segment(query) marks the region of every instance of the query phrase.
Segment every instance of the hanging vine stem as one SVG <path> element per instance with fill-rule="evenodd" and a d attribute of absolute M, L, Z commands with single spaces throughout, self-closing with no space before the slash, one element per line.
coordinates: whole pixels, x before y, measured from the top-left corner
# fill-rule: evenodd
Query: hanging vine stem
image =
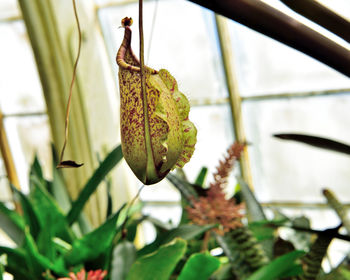
<path fill-rule="evenodd" d="M 140 69 L 141 89 L 141 95 L 145 97 L 146 91 L 144 67 L 144 45 L 143 26 L 143 0 L 139 0 L 139 32 L 140 52 Z"/>
<path fill-rule="evenodd" d="M 124 221 L 121 228 L 122 238 L 126 238 L 127 234 L 126 225 L 128 221 L 129 211 L 130 213 L 131 208 L 139 196 L 140 196 L 141 192 L 145 186 L 146 185 L 142 185 L 135 196 L 133 198 L 129 203 L 128 208 L 126 210 L 125 220 Z"/>
<path fill-rule="evenodd" d="M 143 0 L 139 0 L 139 26 L 140 52 L 140 57 L 141 83 L 141 93 L 144 94 L 145 92 L 145 86 L 144 67 L 144 45 L 143 26 Z"/>
<path fill-rule="evenodd" d="M 156 174 L 158 173 L 155 169 L 154 160 L 152 152 L 152 146 L 150 132 L 149 118 L 148 109 L 148 102 L 147 98 L 146 86 L 144 58 L 144 47 L 143 24 L 143 0 L 139 0 L 139 30 L 140 52 L 140 69 L 141 91 L 141 95 L 143 104 L 144 126 L 144 133 L 147 156 L 146 173 L 148 172 Z"/>
<path fill-rule="evenodd" d="M 84 164 L 78 164 L 75 162 L 70 160 L 64 161 L 63 160 L 64 154 L 68 139 L 69 131 L 69 122 L 70 110 L 73 88 L 76 77 L 77 68 L 80 56 L 81 48 L 81 30 L 76 4 L 76 0 L 72 0 L 75 19 L 76 21 L 78 32 L 78 51 L 76 59 L 74 64 L 72 78 L 69 91 L 69 95 L 67 105 L 66 111 L 65 126 L 65 134 L 64 143 L 61 151 L 60 158 L 60 162 L 57 166 L 57 168 L 61 168 L 78 167 L 82 166 Z"/>
<path fill-rule="evenodd" d="M 139 0 L 139 25 L 140 57 L 140 69 L 141 91 L 141 95 L 143 98 L 144 104 L 147 104 L 146 86 L 144 68 L 144 47 L 143 26 L 143 1 Z M 127 233 L 126 230 L 126 226 L 128 219 L 129 213 L 132 206 L 136 200 L 140 195 L 141 192 L 145 186 L 146 185 L 142 185 L 142 186 L 134 197 L 129 204 L 129 205 L 126 211 L 126 217 L 122 225 L 122 238 L 125 238 Z M 145 123 L 145 133 L 147 133 L 148 121 L 148 110 L 147 106 L 144 105 Z"/>

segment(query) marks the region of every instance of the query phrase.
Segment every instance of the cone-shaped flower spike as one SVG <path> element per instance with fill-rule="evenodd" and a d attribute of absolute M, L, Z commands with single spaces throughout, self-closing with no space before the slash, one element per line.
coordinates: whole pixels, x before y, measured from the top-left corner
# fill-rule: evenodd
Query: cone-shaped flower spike
<path fill-rule="evenodd" d="M 169 171 L 177 167 L 183 167 L 190 159 L 194 151 L 197 131 L 193 123 L 188 120 L 190 106 L 188 100 L 178 89 L 177 83 L 167 70 L 162 69 L 158 71 L 145 66 L 146 92 L 142 95 L 140 73 L 140 63 L 132 51 L 131 46 L 131 30 L 129 26 L 125 26 L 124 40 L 117 54 L 117 63 L 119 67 L 119 79 L 121 102 L 121 131 L 122 149 L 124 157 L 137 178 L 145 184 L 154 184 L 163 179 Z"/>

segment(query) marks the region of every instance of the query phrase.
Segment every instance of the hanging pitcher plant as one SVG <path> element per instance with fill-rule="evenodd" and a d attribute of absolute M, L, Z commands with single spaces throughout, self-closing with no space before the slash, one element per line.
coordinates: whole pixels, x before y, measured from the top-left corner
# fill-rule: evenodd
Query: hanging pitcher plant
<path fill-rule="evenodd" d="M 197 131 L 194 125 L 188 118 L 190 107 L 189 102 L 185 95 L 179 91 L 175 78 L 166 69 L 156 70 L 142 65 L 131 50 L 131 40 L 132 32 L 130 26 L 132 22 L 131 18 L 126 18 L 121 22 L 125 30 L 123 41 L 117 55 L 117 63 L 119 67 L 119 79 L 121 102 L 121 138 L 123 155 L 132 170 L 139 180 L 145 184 L 153 184 L 159 182 L 167 175 L 169 171 L 177 167 L 183 167 L 190 159 L 194 151 Z M 141 83 L 141 76 L 142 68 L 145 81 L 144 91 Z"/>

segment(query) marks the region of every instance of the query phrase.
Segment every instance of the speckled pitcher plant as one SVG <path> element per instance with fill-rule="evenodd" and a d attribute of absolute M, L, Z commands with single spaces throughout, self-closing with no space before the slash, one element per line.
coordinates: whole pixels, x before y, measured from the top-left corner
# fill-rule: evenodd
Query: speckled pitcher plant
<path fill-rule="evenodd" d="M 117 55 L 117 63 L 119 67 L 119 79 L 121 102 L 121 138 L 123 154 L 128 164 L 139 180 L 146 184 L 154 184 L 163 179 L 169 171 L 177 167 L 183 167 L 190 159 L 194 151 L 197 131 L 193 123 L 188 118 L 190 107 L 188 100 L 179 90 L 175 79 L 165 68 L 158 71 L 144 66 L 145 86 L 145 93 L 141 88 L 140 62 L 134 54 L 131 48 L 131 19 L 125 18 L 122 22 L 125 29 L 124 38 Z"/>

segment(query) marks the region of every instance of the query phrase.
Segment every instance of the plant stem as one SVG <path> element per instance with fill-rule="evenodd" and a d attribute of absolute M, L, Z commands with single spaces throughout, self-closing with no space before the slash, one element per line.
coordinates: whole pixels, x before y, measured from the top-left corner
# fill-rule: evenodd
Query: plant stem
<path fill-rule="evenodd" d="M 202 250 L 200 251 L 204 252 L 208 250 L 208 244 L 210 239 L 211 231 L 209 230 L 210 231 L 206 231 L 204 236 L 202 246 Z"/>
<path fill-rule="evenodd" d="M 148 103 L 146 89 L 145 71 L 144 60 L 144 47 L 143 24 L 143 0 L 139 0 L 139 26 L 140 48 L 140 68 L 141 90 L 141 94 L 143 102 L 144 124 L 144 132 L 145 142 L 147 157 L 147 163 L 146 167 L 147 171 L 146 174 L 148 174 L 152 177 L 157 177 L 157 172 L 155 167 L 154 160 L 153 151 L 151 141 L 149 121 L 148 108 Z M 146 177 L 146 184 L 149 183 Z"/>
<path fill-rule="evenodd" d="M 129 211 L 130 213 L 131 208 L 135 202 L 139 197 L 141 192 L 145 186 L 146 185 L 142 185 L 140 189 L 139 189 L 137 193 L 130 202 L 126 211 L 125 219 L 122 225 L 121 231 L 122 233 L 122 239 L 125 239 L 127 234 L 126 227 L 126 225 L 128 221 Z"/>
<path fill-rule="evenodd" d="M 78 51 L 73 70 L 72 78 L 69 91 L 69 95 L 67 105 L 66 111 L 65 128 L 65 134 L 64 143 L 61 151 L 60 158 L 60 163 L 63 161 L 64 153 L 66 146 L 68 138 L 69 132 L 69 122 L 70 108 L 73 89 L 74 84 L 76 77 L 77 67 L 80 56 L 81 48 L 81 29 L 79 19 L 77 12 L 76 1 L 72 0 L 73 4 L 74 15 L 75 17 L 78 30 Z M 56 167 L 58 168 L 62 167 L 60 164 Z"/>

